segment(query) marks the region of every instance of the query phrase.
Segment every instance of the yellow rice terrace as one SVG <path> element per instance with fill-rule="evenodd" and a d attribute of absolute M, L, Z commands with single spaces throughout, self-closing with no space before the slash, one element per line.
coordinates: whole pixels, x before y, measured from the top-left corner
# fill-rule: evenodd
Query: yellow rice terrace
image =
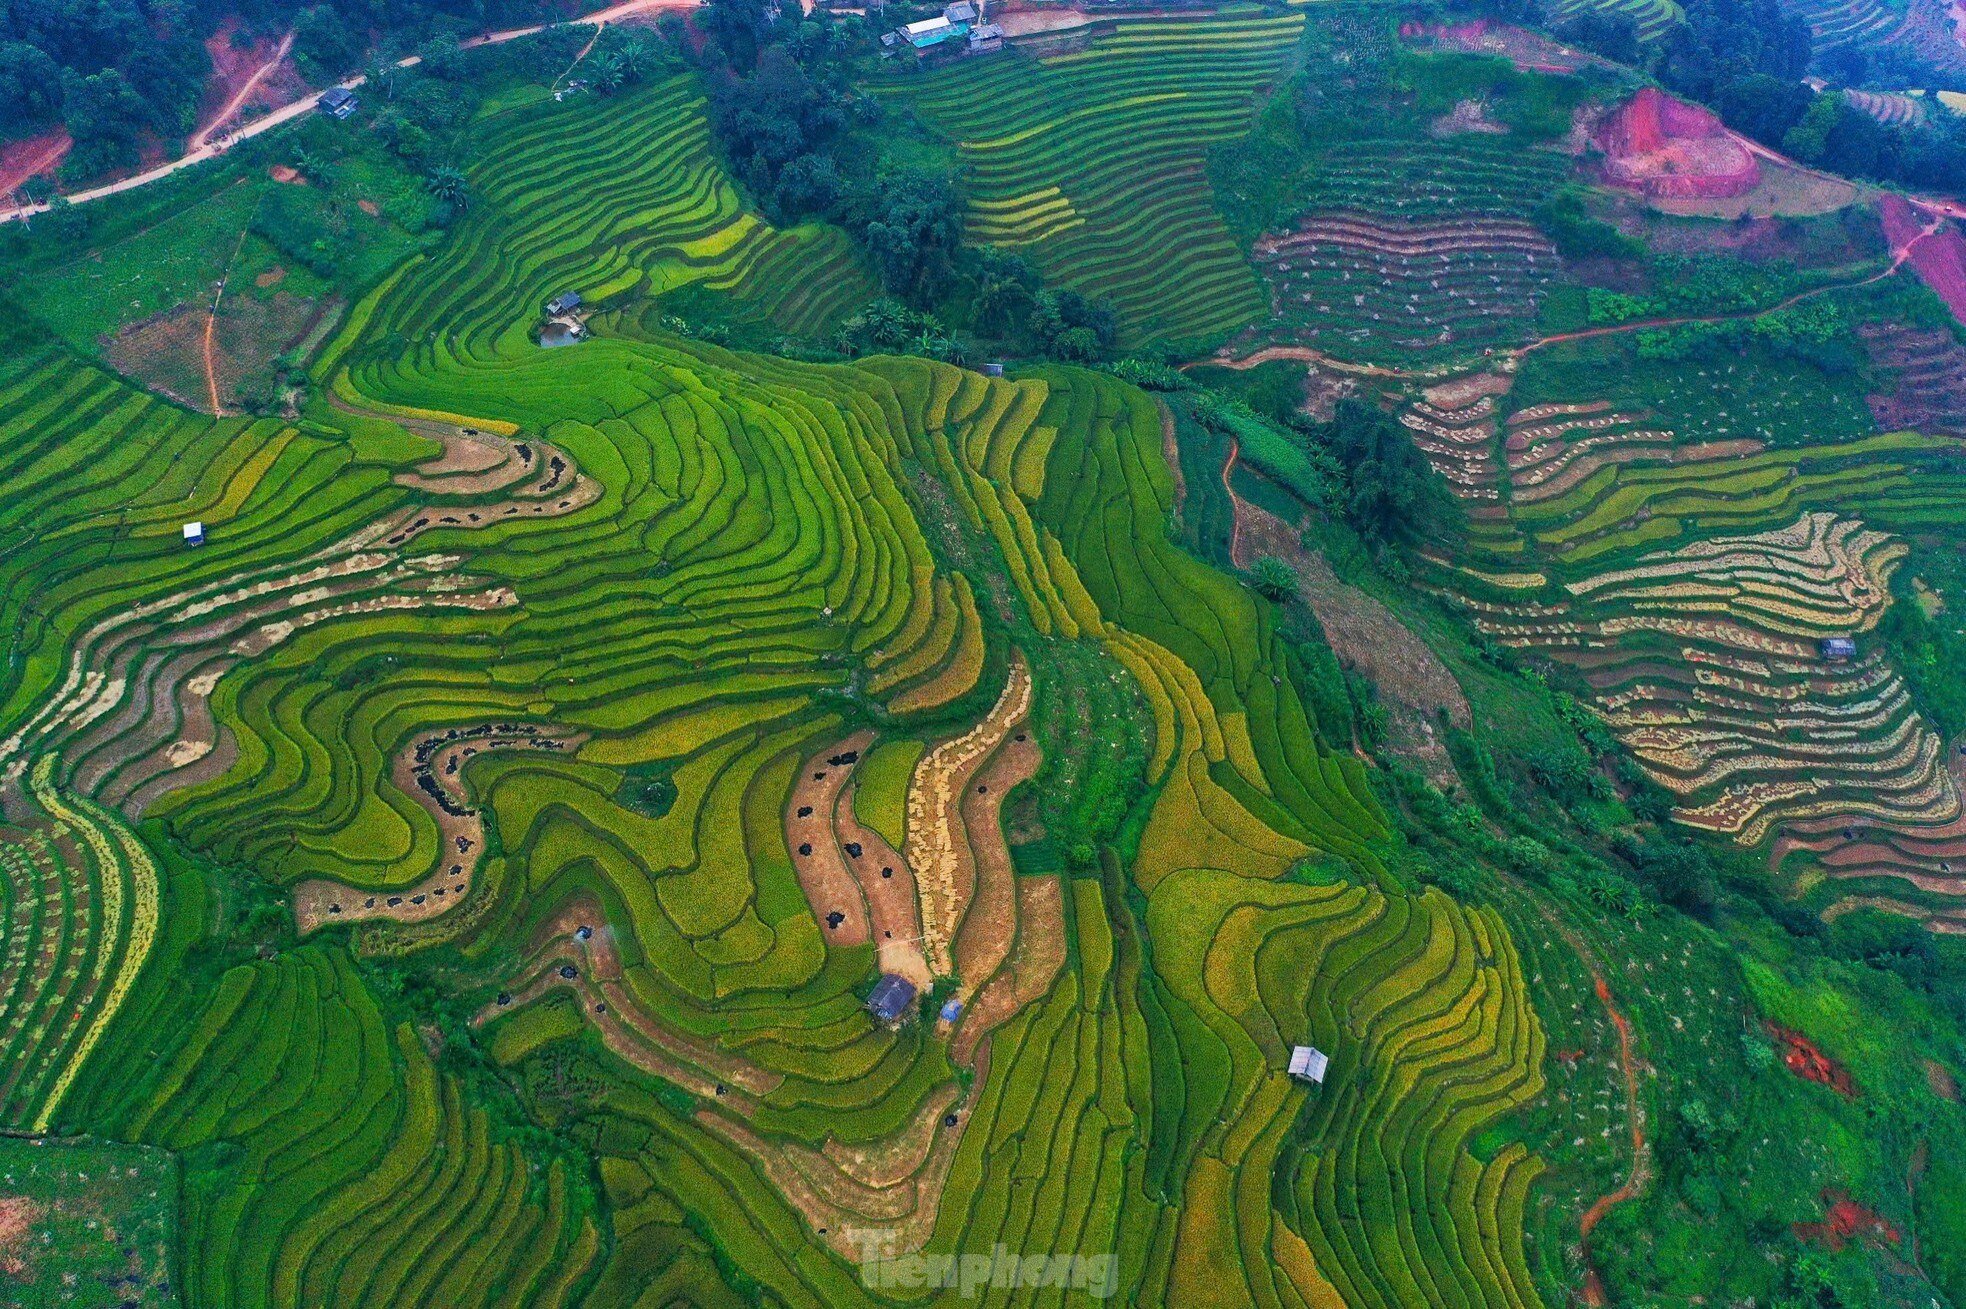
<path fill-rule="evenodd" d="M 1966 122 L 1935 89 L 1966 70 L 1943 15 L 1751 0 L 1474 4 L 972 0 L 871 9 L 726 0 L 474 6 L 277 0 L 238 14 L 133 3 L 113 16 L 0 14 L 0 1305 L 94 1309 L 1095 1305 L 1348 1309 L 1607 1306 L 1966 1309 Z"/>

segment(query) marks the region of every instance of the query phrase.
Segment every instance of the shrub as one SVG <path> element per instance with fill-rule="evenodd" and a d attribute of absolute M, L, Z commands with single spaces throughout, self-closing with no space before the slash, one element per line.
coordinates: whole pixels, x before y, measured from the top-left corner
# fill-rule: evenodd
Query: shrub
<path fill-rule="evenodd" d="M 1264 556 L 1256 561 L 1251 571 L 1251 584 L 1258 593 L 1271 601 L 1280 603 L 1295 598 L 1298 592 L 1298 580 L 1293 570 L 1281 560 L 1272 556 Z"/>

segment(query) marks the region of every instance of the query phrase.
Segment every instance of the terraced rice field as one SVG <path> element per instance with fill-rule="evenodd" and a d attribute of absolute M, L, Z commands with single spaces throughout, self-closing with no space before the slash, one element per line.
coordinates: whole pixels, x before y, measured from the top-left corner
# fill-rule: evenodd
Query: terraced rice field
<path fill-rule="evenodd" d="M 1552 191 L 1569 169 L 1568 157 L 1553 149 L 1524 146 L 1504 138 L 1465 135 L 1444 140 L 1419 142 L 1402 139 L 1350 141 L 1324 158 L 1303 202 L 1306 212 L 1333 211 L 1370 214 L 1383 221 L 1450 222 L 1459 219 L 1522 219 Z"/>
<path fill-rule="evenodd" d="M 1593 12 L 1631 18 L 1642 40 L 1657 40 L 1683 19 L 1683 12 L 1676 0 L 1560 0 L 1555 11 L 1561 19 L 1587 12 Z"/>
<path fill-rule="evenodd" d="M 1558 184 L 1567 167 L 1567 157 L 1550 150 L 1466 135 L 1446 140 L 1371 140 L 1347 142 L 1319 160 L 1291 227 L 1258 238 L 1253 253 L 1269 293 L 1270 313 L 1249 318 L 1230 344 L 1239 353 L 1278 343 L 1308 345 L 1341 358 L 1405 364 L 1476 356 L 1488 348 L 1526 339 L 1559 261 L 1547 239 L 1526 220 L 1531 209 Z"/>
<path fill-rule="evenodd" d="M 471 145 L 473 202 L 451 269 L 472 271 L 419 300 L 398 300 L 404 316 L 377 324 L 368 338 L 428 351 L 433 328 L 448 331 L 447 346 L 467 353 L 517 345 L 537 324 L 539 305 L 564 291 L 578 292 L 590 306 L 657 313 L 664 293 L 695 287 L 725 295 L 738 317 L 750 316 L 794 335 L 821 336 L 878 290 L 842 232 L 820 225 L 777 231 L 746 209 L 711 149 L 701 95 L 685 75 L 604 103 L 591 97 L 499 115 L 481 124 Z"/>
<path fill-rule="evenodd" d="M 823 325 L 863 276 L 846 257 L 817 278 L 769 273 L 773 260 L 825 261 L 831 237 L 766 229 L 707 160 L 688 87 L 670 83 L 627 101 L 628 131 L 567 108 L 493 118 L 472 216 L 356 306 L 314 367 L 322 395 L 295 421 L 211 420 L 162 403 L 10 325 L 0 357 L 1 780 L 17 823 L 0 834 L 6 1122 L 165 1148 L 184 1161 L 178 1281 L 188 1304 L 603 1305 L 694 1299 L 864 1304 L 862 1259 L 1007 1247 L 1097 1257 L 1137 1303 L 1222 1303 L 1222 1296 L 1396 1305 L 1448 1285 L 1470 1306 L 1534 1301 L 1520 1233 L 1539 1162 L 1523 1145 L 1478 1150 L 1477 1136 L 1540 1092 L 1543 1037 L 1512 940 L 1495 913 L 1397 890 L 1383 864 L 1391 826 L 1360 753 L 1315 707 L 1305 647 L 1257 594 L 1174 544 L 1159 404 L 1105 374 L 1050 367 L 1003 379 L 907 357 L 822 366 L 738 353 L 654 331 L 637 298 L 696 284 L 791 332 Z M 1066 653 L 1151 724 L 1125 862 L 1111 845 L 1077 873 L 1020 871 L 1010 836 L 1054 767 L 1089 777 L 1123 733 L 1088 733 L 1056 709 Z M 1253 84 L 1296 22 L 1132 25 L 1067 69 L 1172 60 L 1164 31 L 1209 32 Z M 576 347 L 536 347 L 537 302 L 568 287 L 606 306 Z M 882 970 L 929 988 L 897 1023 L 876 1022 L 861 1002 Z M 1285 1074 L 1289 1045 L 1312 1039 L 1335 1055 L 1322 1091 Z M 1358 885 L 1314 885 L 1285 875 L 1304 857 L 1350 860 Z M 1138 286 L 1148 323 L 1220 311 Z M 427 968 L 444 978 L 437 1013 L 412 998 Z"/>
<path fill-rule="evenodd" d="M 1907 6 L 1890 4 L 1885 0 L 1795 0 L 1787 6 L 1789 13 L 1802 19 L 1810 29 L 1813 51 L 1819 55 L 1850 47 L 1870 46 L 1889 39 L 1904 25 Z"/>
<path fill-rule="evenodd" d="M 1124 20 L 1092 38 L 1084 48 L 1050 55 L 960 61 L 918 77 L 876 85 L 877 92 L 901 101 L 956 148 L 969 201 L 967 236 L 971 241 L 1014 250 L 1032 260 L 1050 281 L 1114 303 L 1128 343 L 1219 336 L 1262 314 L 1258 284 L 1215 209 L 1203 167 L 1208 148 L 1247 131 L 1256 99 L 1278 73 L 1302 29 L 1303 16 L 1250 16 Z"/>
<path fill-rule="evenodd" d="M 1260 331 L 1265 339 L 1301 342 L 1343 354 L 1406 357 L 1442 349 L 1465 350 L 1520 341 L 1533 323 L 1558 261 L 1554 247 L 1532 225 L 1512 219 L 1455 219 L 1438 222 L 1392 222 L 1347 212 L 1308 217 L 1289 233 L 1264 238 L 1256 244 L 1256 259 L 1272 290 L 1272 324 Z"/>
<path fill-rule="evenodd" d="M 1883 370 L 1891 385 L 1868 398 L 1880 427 L 1956 433 L 1966 431 L 1966 348 L 1948 330 L 1923 329 L 1897 324 L 1867 325 L 1862 334 L 1874 365 Z"/>
<path fill-rule="evenodd" d="M 1869 92 L 1851 89 L 1842 92 L 1844 99 L 1858 109 L 1888 126 L 1901 126 L 1914 127 L 1924 124 L 1931 115 L 1931 104 L 1925 97 L 1892 92 Z"/>
<path fill-rule="evenodd" d="M 1888 602 L 1890 578 L 1909 548 L 1896 532 L 1936 529 L 1953 514 L 1937 499 L 1956 478 L 1946 440 L 1902 432 L 1834 445 L 1772 450 L 1762 438 L 1706 432 L 1694 439 L 1649 414 L 1599 399 L 1511 406 L 1509 377 L 1476 373 L 1411 399 L 1400 418 L 1469 507 L 1472 558 L 1453 565 L 1436 560 L 1439 582 L 1490 638 L 1570 667 L 1600 714 L 1675 801 L 1678 822 L 1768 850 L 1777 863 L 1806 850 L 1855 895 L 1895 883 L 1917 916 L 1950 924 L 1949 898 L 1966 890 L 1936 866 L 1958 826 L 1962 792 L 1944 740 L 1915 709 L 1905 682 L 1869 637 Z M 1899 351 L 1914 374 L 1934 341 L 1909 330 L 1874 333 L 1873 352 Z M 1854 659 L 1826 659 L 1819 644 L 1830 636 L 1856 639 Z M 1917 404 L 1916 386 L 1894 390 L 1895 403 Z M 1867 846 L 1850 845 L 1860 829 L 1873 833 Z"/>

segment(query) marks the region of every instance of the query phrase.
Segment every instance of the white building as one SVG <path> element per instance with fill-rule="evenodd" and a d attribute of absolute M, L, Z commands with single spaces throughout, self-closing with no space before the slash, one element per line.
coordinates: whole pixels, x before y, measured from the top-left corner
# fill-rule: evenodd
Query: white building
<path fill-rule="evenodd" d="M 1329 1061 L 1328 1056 L 1314 1047 L 1298 1046 L 1293 1048 L 1288 1068 L 1289 1076 L 1310 1083 L 1319 1084 L 1323 1082 Z"/>

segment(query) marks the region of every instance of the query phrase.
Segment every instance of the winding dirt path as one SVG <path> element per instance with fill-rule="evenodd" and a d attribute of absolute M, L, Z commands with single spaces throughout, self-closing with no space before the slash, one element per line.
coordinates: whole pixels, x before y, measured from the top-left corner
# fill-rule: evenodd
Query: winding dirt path
<path fill-rule="evenodd" d="M 1626 1182 L 1596 1200 L 1582 1215 L 1579 1225 L 1586 1279 L 1583 1300 L 1594 1309 L 1602 1309 L 1608 1302 L 1602 1279 L 1591 1258 L 1590 1239 L 1592 1231 L 1612 1208 L 1641 1194 L 1651 1180 L 1650 1154 L 1645 1133 L 1645 1116 L 1639 1093 L 1631 1022 L 1617 1005 L 1600 968 L 1583 944 L 1566 928 L 1559 928 L 1591 972 L 1594 990 L 1618 1034 L 1621 1066 L 1627 1094 L 1627 1111 L 1634 1161 Z"/>
<path fill-rule="evenodd" d="M 1796 293 L 1767 308 L 1724 314 L 1646 319 L 1545 336 L 1508 352 L 1517 359 L 1550 345 L 1635 331 L 1755 319 L 1777 313 L 1810 299 L 1837 291 L 1857 289 L 1877 283 L 1897 274 L 1906 262 L 1913 247 L 1936 233 L 1944 220 L 1944 214 L 1932 219 L 1916 236 L 1894 251 L 1892 261 L 1886 269 L 1857 281 L 1833 283 Z"/>
<path fill-rule="evenodd" d="M 1239 358 L 1221 354 L 1190 361 L 1179 366 L 1182 371 L 1201 366 L 1221 367 L 1235 371 L 1245 371 L 1273 361 L 1289 361 L 1309 363 L 1341 372 L 1398 379 L 1444 375 L 1443 370 L 1408 370 L 1338 359 L 1308 346 L 1271 344 Z"/>
<path fill-rule="evenodd" d="M 202 342 L 202 356 L 211 412 L 216 418 L 225 416 L 220 398 L 216 370 L 216 315 L 233 267 L 238 258 L 250 229 L 251 217 L 242 228 L 234 250 L 219 280 L 207 313 Z"/>
<path fill-rule="evenodd" d="M 285 34 L 273 55 L 252 73 L 214 117 L 187 140 L 187 153 L 200 150 L 236 116 L 259 85 L 288 55 L 294 41 L 294 33 L 290 30 Z"/>
<path fill-rule="evenodd" d="M 1241 555 L 1242 516 L 1239 501 L 1232 484 L 1232 475 L 1239 458 L 1239 441 L 1231 435 L 1228 455 L 1221 474 L 1221 480 L 1229 502 L 1232 525 L 1230 552 L 1231 563 L 1237 567 L 1243 566 Z"/>

